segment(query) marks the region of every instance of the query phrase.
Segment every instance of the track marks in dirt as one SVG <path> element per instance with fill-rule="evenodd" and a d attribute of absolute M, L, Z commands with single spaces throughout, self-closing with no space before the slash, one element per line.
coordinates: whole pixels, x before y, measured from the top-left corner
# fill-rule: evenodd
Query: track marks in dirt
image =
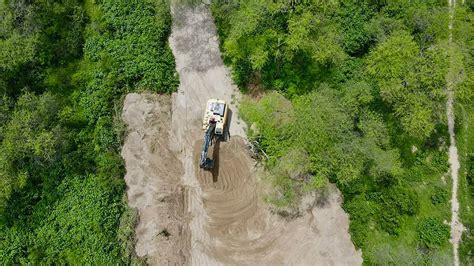
<path fill-rule="evenodd" d="M 196 176 L 202 188 L 204 205 L 210 218 L 209 225 L 212 229 L 217 231 L 242 220 L 246 220 L 256 212 L 258 199 L 257 198 L 256 185 L 254 181 L 254 171 L 250 158 L 242 148 L 244 144 L 243 140 L 237 136 L 226 142 L 218 142 L 211 146 L 212 150 L 219 146 L 219 151 L 209 155 L 218 160 L 213 171 L 205 171 L 196 166 Z M 196 142 L 195 149 L 194 158 L 196 162 L 198 161 L 202 144 L 202 140 Z"/>
<path fill-rule="evenodd" d="M 203 205 L 208 216 L 206 230 L 213 241 L 209 245 L 209 254 L 222 262 L 232 264 L 252 261 L 256 259 L 255 255 L 259 255 L 263 258 L 266 250 L 270 250 L 275 239 L 280 235 L 277 230 L 273 234 L 269 234 L 269 227 L 264 218 L 266 210 L 258 206 L 261 202 L 258 197 L 254 163 L 249 156 L 245 148 L 244 140 L 239 137 L 234 137 L 226 142 L 215 143 L 212 148 L 218 147 L 218 153 L 215 149 L 211 155 L 217 160 L 214 171 L 205 171 L 196 166 L 195 173 L 202 188 Z M 194 147 L 194 160 L 198 161 L 203 140 L 198 140 Z M 247 259 L 241 260 L 244 255 Z"/>
<path fill-rule="evenodd" d="M 207 255 L 220 263 L 235 265 L 279 265 L 288 264 L 307 265 L 316 263 L 327 264 L 335 263 L 343 265 L 353 265 L 361 263 L 360 253 L 355 251 L 347 233 L 348 227 L 348 217 L 340 207 L 342 200 L 335 187 L 331 187 L 328 198 L 321 204 L 317 204 L 318 197 L 308 196 L 307 210 L 301 217 L 294 219 L 287 219 L 272 213 L 259 196 L 263 194 L 259 189 L 260 185 L 256 175 L 255 162 L 250 158 L 243 138 L 233 137 L 228 142 L 214 143 L 218 148 L 218 153 L 214 152 L 211 157 L 218 159 L 218 163 L 213 171 L 205 171 L 199 168 L 197 164 L 201 150 L 202 140 L 197 141 L 194 146 L 195 175 L 202 190 L 203 207 L 206 213 L 205 222 L 202 228 L 210 238 L 204 245 Z M 340 251 L 344 255 L 339 257 Z"/>

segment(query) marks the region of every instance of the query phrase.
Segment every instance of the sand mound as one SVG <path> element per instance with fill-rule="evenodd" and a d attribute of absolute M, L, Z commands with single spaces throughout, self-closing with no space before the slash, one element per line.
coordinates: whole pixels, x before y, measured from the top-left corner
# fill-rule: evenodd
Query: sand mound
<path fill-rule="evenodd" d="M 173 153 L 169 151 L 168 129 L 167 124 L 171 119 L 171 112 L 170 97 L 147 94 L 128 94 L 125 100 L 122 116 L 123 120 L 128 126 L 128 133 L 122 151 L 127 171 L 125 178 L 129 205 L 139 210 L 139 220 L 136 230 L 136 252 L 138 256 L 146 256 L 149 262 L 159 262 L 172 265 L 185 264 L 189 245 L 189 238 L 185 216 L 184 196 L 185 192 L 180 180 L 182 173 L 182 166 Z"/>

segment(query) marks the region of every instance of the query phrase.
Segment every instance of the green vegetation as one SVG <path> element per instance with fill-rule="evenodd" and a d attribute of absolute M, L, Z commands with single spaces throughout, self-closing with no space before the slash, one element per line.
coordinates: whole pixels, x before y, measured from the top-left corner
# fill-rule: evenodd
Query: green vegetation
<path fill-rule="evenodd" d="M 421 239 L 422 244 L 429 248 L 432 248 L 440 246 L 448 240 L 450 234 L 450 230 L 448 225 L 442 223 L 442 221 L 439 221 L 432 218 L 423 219 L 418 225 L 417 230 L 419 236 L 420 241 Z"/>
<path fill-rule="evenodd" d="M 453 49 L 447 46 L 448 11 L 445 1 L 322 1 L 317 2 L 217 1 L 211 5 L 218 29 L 225 62 L 232 67 L 233 79 L 244 92 L 268 91 L 259 99 L 245 98 L 241 104 L 241 115 L 249 125 L 249 136 L 266 154 L 265 165 L 269 172 L 269 179 L 276 189 L 267 199 L 278 207 L 295 207 L 305 192 L 321 188 L 329 181 L 336 183 L 344 196 L 344 208 L 351 216 L 350 232 L 355 246 L 362 248 L 365 264 L 450 264 L 452 260 L 452 248 L 448 241 L 450 229 L 444 223 L 450 220 L 450 189 L 448 172 L 447 149 L 449 142 L 446 121 L 446 78 Z M 455 93 L 466 98 L 472 97 L 472 83 L 467 83 Z M 464 250 L 472 250 L 472 246 L 465 246 Z M 464 215 L 471 215 L 467 210 Z"/>
<path fill-rule="evenodd" d="M 457 82 L 456 101 L 457 134 L 456 138 L 461 162 L 459 195 L 460 205 L 460 217 L 465 229 L 460 246 L 460 252 L 461 262 L 465 265 L 470 265 L 474 264 L 474 214 L 473 210 L 474 206 L 474 106 L 474 62 L 473 58 L 474 52 L 474 27 L 472 23 L 474 19 L 474 1 L 467 1 L 467 6 L 459 6 L 456 10 L 454 28 L 454 37 L 457 45 L 454 51 L 456 56 L 454 64 L 461 70 L 455 80 Z"/>
<path fill-rule="evenodd" d="M 264 162 L 275 190 L 267 199 L 279 208 L 296 208 L 303 193 L 323 188 L 328 182 L 336 183 L 344 196 L 344 208 L 351 216 L 350 232 L 355 245 L 362 250 L 366 264 L 451 264 L 452 258 L 448 227 L 445 222 L 450 220 L 450 184 L 446 151 L 449 144 L 445 114 L 446 77 L 455 82 L 457 141 L 461 158 L 460 185 L 461 219 L 466 228 L 460 248 L 462 263 L 473 265 L 474 231 L 474 53 L 473 0 L 457 6 L 454 27 L 454 44 L 448 47 L 448 13 L 445 0 L 390 1 L 246 1 L 214 1 L 211 6 L 216 22 L 225 62 L 232 67 L 233 79 L 242 90 L 250 93 L 266 91 L 260 99 L 245 98 L 241 104 L 241 116 L 250 124 L 249 136 L 268 156 Z M 178 83 L 173 57 L 167 43 L 171 22 L 169 3 L 165 1 L 68 0 L 64 1 L 14 1 L 2 0 L 0 6 L 0 260 L 5 264 L 96 264 L 100 265 L 140 263 L 134 255 L 133 229 L 138 215 L 126 205 L 123 162 L 119 154 L 124 128 L 119 118 L 123 96 L 129 92 L 146 90 L 165 93 L 174 92 Z"/>
<path fill-rule="evenodd" d="M 119 153 L 124 128 L 119 119 L 122 96 L 128 92 L 147 90 L 159 92 L 170 92 L 176 89 L 178 82 L 172 55 L 167 43 L 171 22 L 168 2 L 133 1 L 125 2 L 108 0 L 96 1 L 0 1 L 0 124 L 0 233 L 0 261 L 7 264 L 128 264 L 135 260 L 133 250 L 133 230 L 137 214 L 128 208 L 124 196 L 123 163 Z"/>

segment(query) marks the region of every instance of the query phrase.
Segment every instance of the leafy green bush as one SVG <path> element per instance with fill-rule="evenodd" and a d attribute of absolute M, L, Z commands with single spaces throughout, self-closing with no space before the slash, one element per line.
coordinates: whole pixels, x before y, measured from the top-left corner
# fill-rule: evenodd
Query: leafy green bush
<path fill-rule="evenodd" d="M 85 45 L 85 58 L 98 64 L 96 68 L 90 69 L 93 77 L 100 80 L 105 78 L 107 81 L 94 81 L 99 87 L 99 91 L 104 89 L 103 86 L 116 86 L 109 90 L 106 96 L 112 97 L 124 89 L 141 90 L 149 90 L 161 92 L 171 92 L 176 89 L 178 82 L 175 70 L 174 59 L 170 49 L 167 45 L 167 38 L 170 32 L 171 18 L 167 2 L 159 2 L 157 6 L 146 1 L 131 1 L 121 2 L 105 0 L 99 5 L 102 15 L 101 24 L 105 31 L 96 31 L 89 29 Z"/>
<path fill-rule="evenodd" d="M 61 109 L 61 104 L 57 97 L 49 93 L 38 96 L 31 93 L 24 93 L 17 101 L 10 119 L 4 126 L 2 133 L 2 141 L 0 147 L 0 210 L 4 207 L 7 201 L 14 192 L 26 186 L 33 179 L 37 180 L 47 173 L 54 164 L 59 158 L 70 140 L 65 138 L 66 131 L 58 123 L 58 118 L 56 110 Z"/>
<path fill-rule="evenodd" d="M 367 51 L 372 41 L 367 25 L 369 21 L 374 14 L 374 11 L 366 1 L 343 1 L 338 11 L 338 15 L 342 29 L 342 37 L 341 44 L 346 52 L 350 54 L 365 54 Z"/>
<path fill-rule="evenodd" d="M 353 198 L 349 200 L 345 200 L 343 207 L 350 215 L 350 229 L 352 240 L 356 246 L 356 247 L 361 248 L 365 245 L 367 236 L 370 232 L 370 228 L 374 223 L 373 218 L 379 211 L 379 205 L 371 201 L 367 200 L 364 195 L 358 195 Z"/>
<path fill-rule="evenodd" d="M 420 202 L 417 193 L 414 189 L 402 185 L 398 185 L 387 190 L 383 192 L 382 198 L 383 202 L 387 208 L 395 210 L 401 215 L 415 215 L 418 213 L 420 206 Z"/>
<path fill-rule="evenodd" d="M 441 246 L 447 242 L 449 238 L 450 232 L 449 226 L 434 218 L 424 218 L 418 223 L 417 230 L 419 241 L 424 245 L 429 248 L 436 248 Z"/>
<path fill-rule="evenodd" d="M 468 155 L 467 164 L 467 168 L 466 166 L 467 170 L 468 168 L 466 178 L 469 185 L 470 186 L 471 196 L 474 196 L 474 153 L 472 153 Z"/>
<path fill-rule="evenodd" d="M 131 260 L 135 259 L 135 228 L 138 221 L 138 213 L 137 209 L 133 209 L 127 206 L 120 219 L 120 224 L 118 228 L 117 237 L 118 243 L 120 244 L 122 257 L 126 259 L 122 259 L 125 263 L 127 260 Z M 126 201 L 126 196 L 124 196 L 124 201 Z M 126 202 L 124 202 L 123 205 L 126 206 Z"/>
<path fill-rule="evenodd" d="M 441 187 L 437 186 L 438 187 L 435 187 L 434 191 L 430 198 L 433 205 L 444 204 L 442 203 L 447 203 L 449 198 L 449 194 L 447 190 Z"/>
<path fill-rule="evenodd" d="M 351 239 L 354 244 L 356 248 L 364 248 L 366 244 L 366 240 L 369 234 L 370 234 L 370 230 L 367 229 L 368 224 L 362 222 L 358 220 L 351 220 L 350 224 L 349 231 L 351 235 Z"/>
<path fill-rule="evenodd" d="M 402 217 L 398 212 L 392 209 L 384 208 L 383 208 L 379 214 L 378 225 L 379 223 L 380 229 L 381 229 L 391 235 L 399 235 L 401 231 Z"/>
<path fill-rule="evenodd" d="M 372 200 L 378 204 L 380 209 L 377 218 L 377 222 L 381 229 L 392 235 L 400 235 L 402 223 L 405 216 L 412 216 L 418 213 L 420 206 L 420 202 L 416 191 L 403 185 L 395 185 L 377 192 L 370 193 L 369 200 Z"/>
<path fill-rule="evenodd" d="M 88 176 L 84 178 L 78 177 L 68 177 L 58 188 L 58 193 L 62 194 L 61 199 L 51 207 L 50 213 L 44 218 L 35 232 L 34 245 L 29 248 L 42 255 L 32 259 L 33 262 L 50 263 L 71 262 L 83 264 L 112 264 L 119 256 L 120 252 L 119 247 L 116 243 L 116 230 L 120 216 L 123 211 L 123 206 L 120 198 L 115 195 L 116 190 L 123 190 L 123 184 L 113 184 L 96 176 Z M 115 189 L 110 187 L 119 186 Z"/>

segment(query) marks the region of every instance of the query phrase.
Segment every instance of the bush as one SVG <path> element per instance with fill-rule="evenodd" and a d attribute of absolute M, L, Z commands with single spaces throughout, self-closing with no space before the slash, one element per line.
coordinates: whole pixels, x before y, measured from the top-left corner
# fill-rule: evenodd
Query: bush
<path fill-rule="evenodd" d="M 448 241 L 450 235 L 450 231 L 449 226 L 434 218 L 425 218 L 418 224 L 417 229 L 418 237 L 421 243 L 425 246 L 429 248 L 436 248 L 441 246 Z"/>
<path fill-rule="evenodd" d="M 466 178 L 471 190 L 471 195 L 474 196 L 474 153 L 472 153 L 468 156 L 467 165 L 467 174 Z"/>
<path fill-rule="evenodd" d="M 236 85 L 243 90 L 244 90 L 246 85 L 250 82 L 252 75 L 252 70 L 251 66 L 249 62 L 244 60 L 236 60 L 234 67 L 232 69 L 232 78 Z"/>
<path fill-rule="evenodd" d="M 436 205 L 448 202 L 449 194 L 447 190 L 441 187 L 437 186 L 436 186 L 433 193 L 430 198 L 433 205 Z"/>
<path fill-rule="evenodd" d="M 385 208 L 383 208 L 379 214 L 378 225 L 379 223 L 380 228 L 391 235 L 399 235 L 401 231 L 402 216 L 397 212 L 393 209 Z"/>
<path fill-rule="evenodd" d="M 353 199 L 349 201 L 346 198 L 344 206 L 345 211 L 349 213 L 351 218 L 350 229 L 352 240 L 356 246 L 356 247 L 360 248 L 364 246 L 366 238 L 369 233 L 372 221 L 372 217 L 378 212 L 378 205 L 373 202 L 368 200 L 362 195 L 356 195 Z"/>
<path fill-rule="evenodd" d="M 420 204 L 416 191 L 403 185 L 397 185 L 392 187 L 384 189 L 380 192 L 374 192 L 367 194 L 369 200 L 377 203 L 380 209 L 379 210 L 377 218 L 377 222 L 380 228 L 391 235 L 398 235 L 401 231 L 401 227 L 404 216 L 411 216 L 415 215 L 419 212 Z"/>
<path fill-rule="evenodd" d="M 351 219 L 359 221 L 365 224 L 369 223 L 371 219 L 378 211 L 377 205 L 373 201 L 367 200 L 364 195 L 356 195 L 352 200 L 348 201 L 344 204 L 344 208 L 347 212 L 351 214 Z"/>
<path fill-rule="evenodd" d="M 119 218 L 124 209 L 120 202 L 120 197 L 117 197 L 112 184 L 93 175 L 85 177 L 68 177 L 58 188 L 58 192 L 63 197 L 55 204 L 50 206 L 51 210 L 44 220 L 40 222 L 40 226 L 35 231 L 34 245 L 30 248 L 38 251 L 40 256 L 36 258 L 37 262 L 42 262 L 48 264 L 56 262 L 60 263 L 74 262 L 88 264 L 112 264 L 119 256 L 119 247 L 116 243 L 116 230 L 119 225 Z M 120 191 L 121 187 L 116 189 Z"/>
<path fill-rule="evenodd" d="M 138 219 L 138 213 L 137 209 L 133 209 L 127 206 L 120 219 L 120 223 L 117 234 L 117 239 L 120 244 L 121 248 L 122 257 L 123 257 L 122 261 L 126 263 L 128 259 L 133 260 L 135 252 L 134 250 L 135 246 L 135 229 Z M 124 196 L 123 205 L 126 205 L 126 196 Z"/>
<path fill-rule="evenodd" d="M 173 56 L 170 49 L 167 45 L 167 40 L 171 26 L 171 18 L 168 5 L 165 1 L 156 7 L 147 1 L 129 1 L 121 2 L 106 0 L 99 5 L 103 14 L 104 27 L 107 31 L 89 31 L 85 45 L 85 58 L 98 64 L 90 70 L 96 70 L 95 78 L 100 80 L 105 79 L 110 82 L 96 83 L 102 85 L 97 89 L 101 90 L 101 87 L 114 84 L 117 88 L 113 92 L 123 92 L 123 89 L 130 88 L 137 90 L 150 90 L 160 92 L 173 92 L 176 88 L 178 83 Z M 100 76 L 104 71 L 108 75 Z"/>
<path fill-rule="evenodd" d="M 365 54 L 371 41 L 371 37 L 368 31 L 368 27 L 366 25 L 374 13 L 369 6 L 366 1 L 342 1 L 339 11 L 339 19 L 342 25 L 341 44 L 346 52 L 353 55 L 360 54 Z"/>
<path fill-rule="evenodd" d="M 367 237 L 369 233 L 369 231 L 367 227 L 368 225 L 359 221 L 351 221 L 349 229 L 351 236 L 351 238 L 356 248 L 363 248 L 365 245 Z"/>
<path fill-rule="evenodd" d="M 390 209 L 394 209 L 401 215 L 408 215 L 412 216 L 418 213 L 420 206 L 418 195 L 415 190 L 411 189 L 406 186 L 399 185 L 385 191 L 383 197 L 382 196 L 386 208 Z"/>

